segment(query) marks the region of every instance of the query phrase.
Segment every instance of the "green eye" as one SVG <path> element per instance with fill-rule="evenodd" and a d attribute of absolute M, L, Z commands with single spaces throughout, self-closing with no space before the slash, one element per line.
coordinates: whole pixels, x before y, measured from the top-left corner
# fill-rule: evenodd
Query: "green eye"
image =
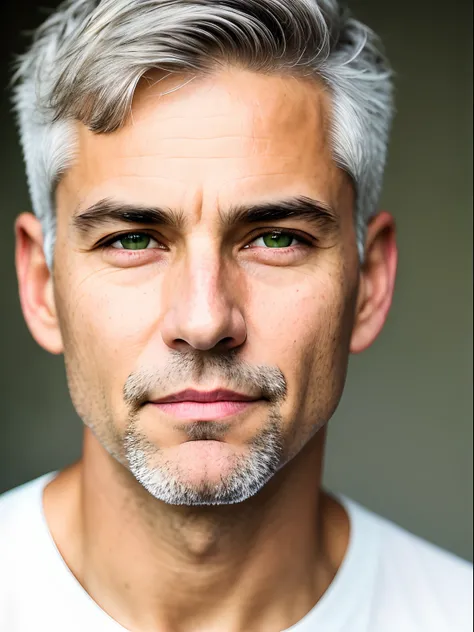
<path fill-rule="evenodd" d="M 290 246 L 295 238 L 293 235 L 286 233 L 269 233 L 260 237 L 267 248 L 286 248 Z"/>
<path fill-rule="evenodd" d="M 118 239 L 113 243 L 117 244 L 116 248 L 122 249 L 133 250 L 139 250 L 146 249 L 149 245 L 151 240 L 150 236 L 144 233 L 131 233 L 123 236 Z"/>

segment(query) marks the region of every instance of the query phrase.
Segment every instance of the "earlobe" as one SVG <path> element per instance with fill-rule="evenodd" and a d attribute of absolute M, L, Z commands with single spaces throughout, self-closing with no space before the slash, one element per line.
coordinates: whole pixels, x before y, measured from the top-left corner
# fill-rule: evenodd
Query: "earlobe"
<path fill-rule="evenodd" d="M 19 289 L 20 301 L 24 317 L 28 327 L 34 339 L 45 349 L 51 353 L 58 354 L 63 351 L 62 339 L 56 310 L 52 276 L 45 259 L 43 248 L 43 238 L 41 225 L 38 219 L 31 213 L 22 213 L 15 222 L 16 247 L 15 257 Z"/>
<path fill-rule="evenodd" d="M 397 264 L 397 251 L 394 219 L 388 212 L 381 212 L 370 221 L 367 232 L 365 259 L 361 269 L 361 274 L 355 319 L 350 348 L 351 353 L 360 353 L 370 346 L 380 333 L 387 318 L 393 296 Z"/>

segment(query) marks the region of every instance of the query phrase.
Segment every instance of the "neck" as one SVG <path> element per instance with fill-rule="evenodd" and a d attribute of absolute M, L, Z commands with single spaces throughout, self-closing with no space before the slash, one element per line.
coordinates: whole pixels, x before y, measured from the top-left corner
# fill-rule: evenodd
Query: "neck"
<path fill-rule="evenodd" d="M 341 506 L 320 490 L 325 436 L 324 430 L 317 434 L 293 460 L 280 470 L 258 494 L 242 503 L 225 506 L 186 507 L 168 505 L 151 497 L 124 467 L 108 455 L 88 429 L 85 438 L 83 459 L 52 482 L 45 491 L 44 501 L 46 517 L 61 554 L 83 587 L 103 609 L 126 628 L 143 631 L 164 629 L 179 632 L 194 630 L 241 632 L 245 630 L 282 630 L 296 623 L 312 608 L 330 584 L 344 556 L 348 539 L 348 520 Z"/>

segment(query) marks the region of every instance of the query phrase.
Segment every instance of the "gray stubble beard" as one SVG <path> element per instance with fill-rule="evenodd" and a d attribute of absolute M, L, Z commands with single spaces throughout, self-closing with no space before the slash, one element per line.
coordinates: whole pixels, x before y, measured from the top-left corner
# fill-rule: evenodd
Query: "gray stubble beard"
<path fill-rule="evenodd" d="M 279 368 L 266 365 L 250 365 L 240 360 L 235 353 L 202 356 L 194 352 L 186 354 L 172 352 L 166 371 L 140 370 L 130 375 L 124 386 L 123 393 L 130 412 L 127 428 L 123 437 L 123 450 L 129 470 L 140 484 L 155 498 L 172 505 L 224 505 L 242 502 L 257 493 L 275 473 L 281 465 L 284 449 L 283 421 L 279 409 L 288 392 L 285 377 Z M 227 387 L 248 392 L 258 389 L 260 397 L 268 403 L 268 417 L 262 429 L 246 443 L 247 455 L 228 455 L 235 461 L 229 473 L 217 482 L 205 481 L 205 470 L 203 470 L 203 481 L 199 484 L 186 483 L 184 474 L 176 464 L 166 460 L 163 450 L 148 439 L 137 427 L 141 408 L 150 400 L 152 392 L 167 393 L 174 385 L 178 391 L 184 384 L 202 382 L 211 376 L 218 376 Z M 179 428 L 192 441 L 223 440 L 230 425 L 224 421 L 199 421 L 183 424 Z"/>
<path fill-rule="evenodd" d="M 205 482 L 193 485 L 184 481 L 178 468 L 165 461 L 159 462 L 163 452 L 137 430 L 135 418 L 131 420 L 124 437 L 124 450 L 130 471 L 139 483 L 155 498 L 168 504 L 192 506 L 215 505 L 225 505 L 243 502 L 258 492 L 280 468 L 284 449 L 284 445 L 281 416 L 275 409 L 271 409 L 265 427 L 248 442 L 248 455 L 229 457 L 235 459 L 235 463 L 230 473 L 215 483 Z M 204 429 L 193 433 L 198 436 L 192 440 L 215 439 L 215 434 L 223 432 L 213 430 L 213 422 L 197 422 L 201 428 L 208 424 Z"/>

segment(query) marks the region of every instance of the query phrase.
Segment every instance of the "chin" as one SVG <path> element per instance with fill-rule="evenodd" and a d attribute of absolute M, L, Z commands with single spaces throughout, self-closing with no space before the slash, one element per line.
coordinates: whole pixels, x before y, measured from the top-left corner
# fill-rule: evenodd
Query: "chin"
<path fill-rule="evenodd" d="M 124 438 L 124 449 L 129 469 L 139 483 L 155 498 L 170 504 L 183 505 L 204 505 L 231 504 L 243 501 L 257 493 L 280 468 L 284 452 L 284 439 L 279 421 L 270 417 L 267 424 L 248 441 L 236 443 L 218 440 L 213 425 L 199 426 L 199 434 L 205 430 L 205 437 L 200 434 L 187 441 L 176 443 L 168 447 L 161 447 L 139 432 L 132 425 Z"/>
<path fill-rule="evenodd" d="M 171 448 L 163 449 L 151 457 L 139 450 L 128 453 L 129 468 L 139 483 L 156 499 L 170 504 L 194 506 L 203 505 L 224 505 L 242 502 L 254 495 L 260 490 L 279 468 L 279 456 L 277 452 L 265 454 L 247 447 L 241 448 L 219 441 L 205 440 L 207 441 L 190 441 Z"/>
<path fill-rule="evenodd" d="M 198 440 L 196 441 L 188 441 L 177 446 L 163 451 L 163 455 L 166 459 L 168 466 L 179 474 L 180 480 L 191 485 L 210 484 L 218 484 L 221 480 L 232 476 L 239 467 L 239 462 L 243 461 L 248 454 L 246 450 L 222 441 L 212 440 Z"/>

